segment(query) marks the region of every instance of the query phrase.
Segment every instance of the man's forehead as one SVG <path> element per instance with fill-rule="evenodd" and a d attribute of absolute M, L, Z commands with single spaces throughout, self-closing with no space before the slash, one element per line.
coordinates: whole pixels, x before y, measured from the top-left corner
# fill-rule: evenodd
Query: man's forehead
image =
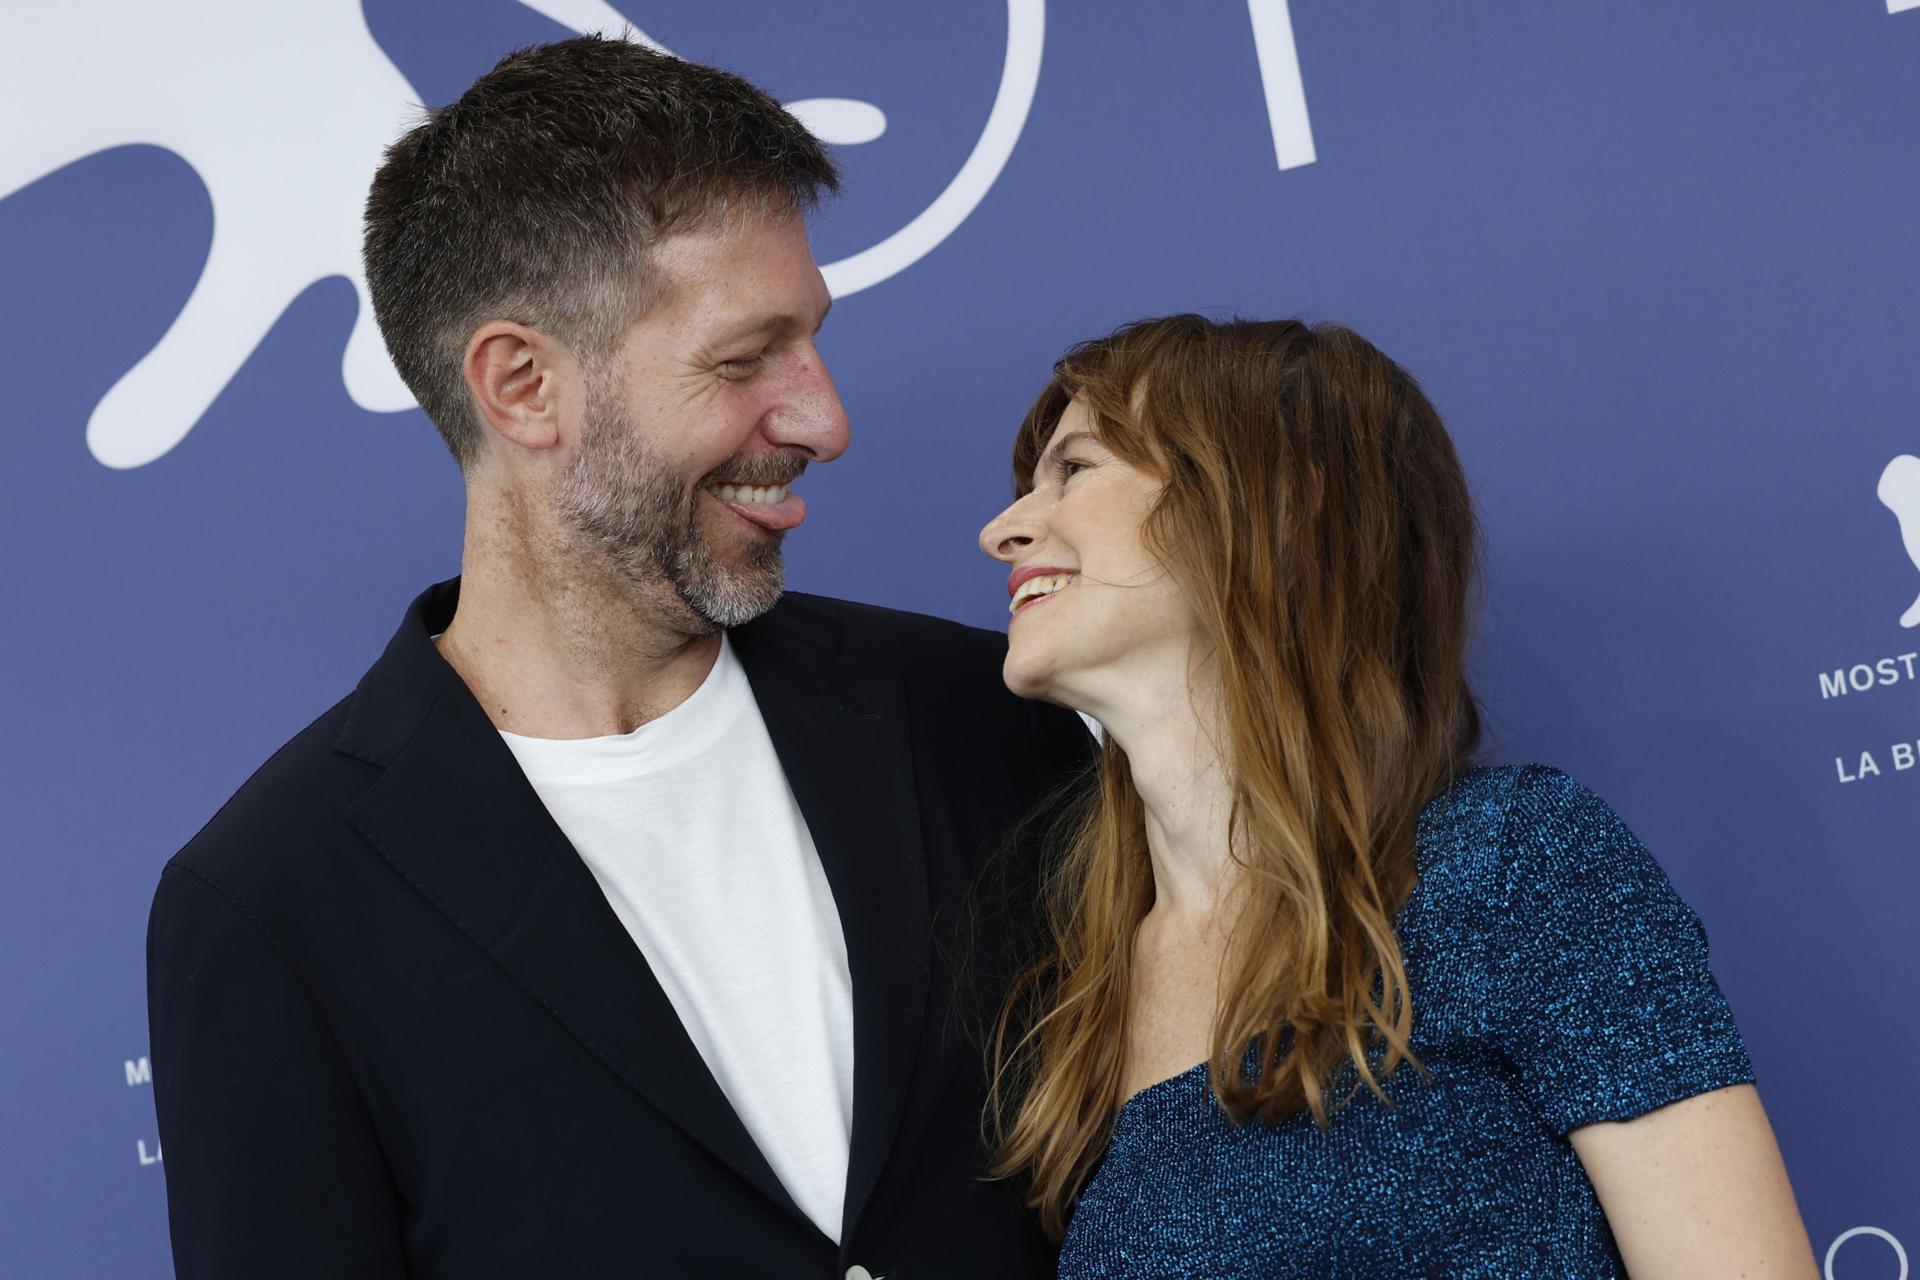
<path fill-rule="evenodd" d="M 744 340 L 754 336 L 792 328 L 804 328 L 810 333 L 823 323 L 832 305 L 831 297 L 823 297 L 818 305 L 798 309 L 778 307 L 732 315 L 717 312 L 708 314 L 712 329 L 701 336 L 707 340 L 724 343 Z"/>
<path fill-rule="evenodd" d="M 735 219 L 673 235 L 656 246 L 652 258 L 663 309 L 681 313 L 679 319 L 719 342 L 786 325 L 816 327 L 833 304 L 808 247 L 804 224 L 797 215 L 765 216 Z"/>

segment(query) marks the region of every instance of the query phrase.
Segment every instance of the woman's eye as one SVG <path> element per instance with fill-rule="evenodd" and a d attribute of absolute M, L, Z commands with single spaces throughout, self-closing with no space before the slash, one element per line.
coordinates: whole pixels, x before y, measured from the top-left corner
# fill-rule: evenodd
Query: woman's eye
<path fill-rule="evenodd" d="M 1069 479 L 1078 472 L 1087 469 L 1090 464 L 1075 460 L 1062 458 L 1058 464 L 1058 469 L 1062 479 Z"/>

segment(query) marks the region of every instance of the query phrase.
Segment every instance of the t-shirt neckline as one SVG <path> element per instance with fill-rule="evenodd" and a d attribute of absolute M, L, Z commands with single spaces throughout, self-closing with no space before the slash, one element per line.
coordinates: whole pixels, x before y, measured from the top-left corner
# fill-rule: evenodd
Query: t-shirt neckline
<path fill-rule="evenodd" d="M 679 763 L 712 745 L 736 719 L 743 703 L 752 700 L 744 672 L 724 632 L 714 663 L 698 687 L 677 706 L 624 734 L 567 739 L 533 737 L 500 730 L 501 737 L 529 778 L 542 783 L 585 783 L 613 781 L 646 776 Z"/>

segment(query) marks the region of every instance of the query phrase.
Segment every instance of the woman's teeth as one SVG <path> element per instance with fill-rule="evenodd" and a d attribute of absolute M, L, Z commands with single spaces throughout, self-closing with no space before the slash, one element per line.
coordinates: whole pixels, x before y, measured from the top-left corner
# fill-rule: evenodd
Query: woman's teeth
<path fill-rule="evenodd" d="M 789 496 L 790 486 L 757 487 L 748 486 L 720 485 L 708 487 L 706 491 L 722 501 L 764 505 L 777 505 Z"/>
<path fill-rule="evenodd" d="M 1072 583 L 1077 575 L 1071 574 L 1042 575 L 1028 579 L 1018 587 L 1009 604 L 1010 613 L 1015 612 L 1030 599 L 1054 593 Z"/>

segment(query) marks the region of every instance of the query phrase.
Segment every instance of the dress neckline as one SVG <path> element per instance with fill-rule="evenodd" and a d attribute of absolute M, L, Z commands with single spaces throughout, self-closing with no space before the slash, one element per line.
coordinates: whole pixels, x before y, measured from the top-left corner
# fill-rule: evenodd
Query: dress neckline
<path fill-rule="evenodd" d="M 1204 1075 L 1210 1064 L 1203 1060 L 1188 1069 L 1145 1086 L 1135 1092 L 1125 1099 L 1115 1114 L 1116 1123 L 1138 1104 L 1144 1104 L 1153 1095 L 1174 1092 L 1174 1086 L 1189 1081 L 1196 1075 Z"/>
<path fill-rule="evenodd" d="M 1114 1113 L 1115 1124 L 1138 1104 L 1144 1106 L 1152 1099 L 1174 1092 L 1175 1086 L 1190 1080 L 1197 1074 L 1203 1075 L 1211 1063 L 1202 1061 L 1183 1071 L 1143 1087 L 1127 1097 Z M 1482 766 L 1468 766 L 1460 771 L 1441 791 L 1423 806 L 1420 817 L 1420 831 L 1424 837 L 1429 823 L 1442 820 L 1445 810 L 1443 803 L 1451 800 L 1454 790 L 1471 779 L 1477 780 L 1495 774 L 1498 770 Z M 1403 937 L 1409 914 L 1419 897 L 1420 890 L 1418 886 L 1393 919 L 1392 926 L 1396 935 Z M 1427 853 L 1428 843 L 1426 839 L 1416 838 L 1416 858 Z M 1423 882 L 1426 867 L 1421 865 Z"/>

